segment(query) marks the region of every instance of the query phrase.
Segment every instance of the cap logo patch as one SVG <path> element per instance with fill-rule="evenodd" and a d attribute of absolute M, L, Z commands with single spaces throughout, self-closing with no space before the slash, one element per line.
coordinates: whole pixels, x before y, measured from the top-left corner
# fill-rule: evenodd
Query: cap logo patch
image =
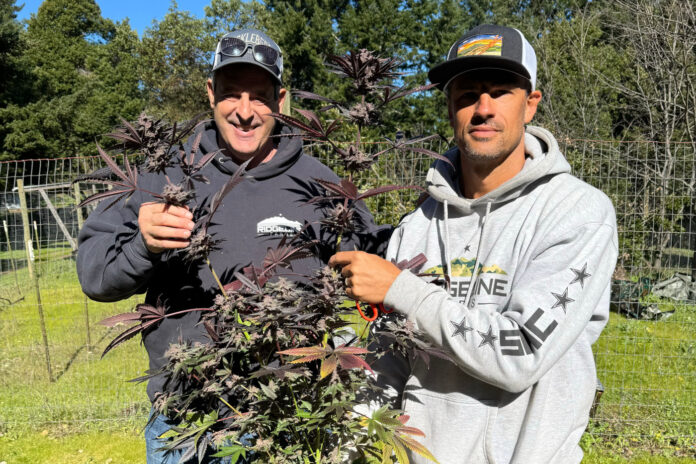
<path fill-rule="evenodd" d="M 234 35 L 234 37 L 238 38 L 248 43 L 254 44 L 258 45 L 258 44 L 270 46 L 270 44 L 260 36 L 254 33 L 245 32 L 245 33 Z"/>
<path fill-rule="evenodd" d="M 473 36 L 460 44 L 457 49 L 457 57 L 480 55 L 485 55 L 502 56 L 502 49 L 503 39 L 501 35 L 489 34 Z"/>

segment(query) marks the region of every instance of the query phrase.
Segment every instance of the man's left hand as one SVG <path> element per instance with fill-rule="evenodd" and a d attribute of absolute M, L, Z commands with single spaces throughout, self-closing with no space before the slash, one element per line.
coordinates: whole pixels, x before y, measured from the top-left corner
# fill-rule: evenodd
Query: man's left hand
<path fill-rule="evenodd" d="M 328 264 L 333 267 L 341 267 L 341 273 L 346 279 L 346 292 L 348 296 L 358 301 L 374 304 L 382 303 L 390 287 L 401 271 L 396 265 L 377 256 L 360 251 L 353 251 L 349 252 L 339 252 L 332 256 Z"/>

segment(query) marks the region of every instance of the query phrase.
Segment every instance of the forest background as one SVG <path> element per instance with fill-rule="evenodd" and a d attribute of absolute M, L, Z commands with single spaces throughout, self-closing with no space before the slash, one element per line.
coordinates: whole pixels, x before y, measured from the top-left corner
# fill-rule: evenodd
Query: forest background
<path fill-rule="evenodd" d="M 211 0 L 202 19 L 179 9 L 174 1 L 162 20 L 156 21 L 139 37 L 127 21 L 115 22 L 102 17 L 95 0 L 46 0 L 24 24 L 16 19 L 21 6 L 14 0 L 0 0 L 0 156 L 2 160 L 93 155 L 95 139 L 108 147 L 109 141 L 102 137 L 123 117 L 132 121 L 142 110 L 179 121 L 209 109 L 204 89 L 217 39 L 228 30 L 250 26 L 267 30 L 284 51 L 286 86 L 336 97 L 351 90 L 324 69 L 325 55 L 360 48 L 403 58 L 404 83 L 425 84 L 427 69 L 441 61 L 451 44 L 467 29 L 482 23 L 497 23 L 517 27 L 530 39 L 538 55 L 538 86 L 545 96 L 535 123 L 551 130 L 560 139 L 644 140 L 692 142 L 696 141 L 696 21 L 693 3 L 673 0 L 490 0 L 486 1 L 384 0 L 371 1 L 331 0 L 260 1 Z M 410 134 L 435 133 L 450 137 L 442 95 L 434 91 L 414 95 L 393 108 L 386 129 Z"/>

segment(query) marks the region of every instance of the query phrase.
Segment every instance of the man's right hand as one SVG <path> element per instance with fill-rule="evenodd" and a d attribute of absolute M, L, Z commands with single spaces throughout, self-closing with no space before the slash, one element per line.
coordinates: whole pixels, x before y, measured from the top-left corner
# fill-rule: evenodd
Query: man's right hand
<path fill-rule="evenodd" d="M 138 223 L 142 236 L 149 251 L 153 253 L 160 253 L 166 250 L 183 248 L 188 246 L 191 233 L 194 227 L 193 216 L 188 208 L 166 205 L 162 203 L 145 203 L 139 208 Z"/>

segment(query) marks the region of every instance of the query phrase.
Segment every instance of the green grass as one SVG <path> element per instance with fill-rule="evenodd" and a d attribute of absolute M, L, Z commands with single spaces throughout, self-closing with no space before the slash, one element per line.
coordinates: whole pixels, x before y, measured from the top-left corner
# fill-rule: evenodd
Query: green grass
<path fill-rule="evenodd" d="M 595 445 L 625 454 L 636 449 L 696 457 L 696 306 L 670 303 L 652 298 L 649 302 L 656 303 L 662 311 L 675 310 L 674 316 L 664 321 L 650 321 L 634 320 L 612 313 L 609 324 L 594 347 L 599 377 L 606 389 L 601 401 L 595 421 L 591 424 L 590 431 L 596 439 Z"/>
<path fill-rule="evenodd" d="M 20 293 L 16 291 L 14 277 L 9 275 L 0 276 L 0 294 L 23 299 L 15 304 L 0 306 L 0 392 L 0 432 L 5 433 L 50 428 L 59 423 L 79 424 L 81 429 L 101 428 L 105 422 L 120 422 L 138 415 L 144 415 L 149 407 L 143 385 L 130 383 L 126 380 L 141 376 L 147 368 L 146 354 L 136 341 L 118 348 L 101 360 L 100 355 L 106 345 L 121 329 L 108 329 L 97 324 L 102 318 L 129 310 L 135 301 L 105 304 L 88 301 L 91 346 L 87 346 L 85 310 L 85 299 L 78 286 L 73 261 L 68 259 L 48 263 L 42 267 L 39 281 L 53 381 L 49 379 L 35 289 L 26 269 L 19 270 Z"/>
<path fill-rule="evenodd" d="M 26 434 L 20 437 L 12 438 L 4 436 L 0 438 L 0 461 L 9 464 L 122 464 L 130 463 L 135 464 L 144 462 L 145 450 L 144 440 L 133 430 L 120 430 L 104 432 L 100 431 L 90 431 L 78 434 L 67 432 L 61 428 L 55 428 Z"/>
<path fill-rule="evenodd" d="M 70 245 L 66 242 L 64 245 L 51 247 L 41 248 L 40 250 L 34 249 L 34 255 L 36 260 L 48 261 L 52 261 L 61 257 L 70 255 L 72 251 Z M 5 260 L 12 258 L 18 261 L 22 260 L 26 260 L 26 251 L 23 249 L 16 249 L 18 250 L 7 251 L 9 250 L 0 251 L 0 259 Z"/>
<path fill-rule="evenodd" d="M 113 304 L 88 303 L 92 348 L 86 348 L 85 300 L 79 288 L 72 259 L 42 262 L 37 266 L 54 381 L 48 379 L 35 293 L 26 268 L 17 275 L 21 288 L 18 293 L 13 274 L 0 275 L 0 297 L 22 300 L 12 305 L 0 305 L 0 463 L 141 463 L 144 459 L 144 441 L 141 434 L 149 407 L 143 384 L 133 384 L 126 381 L 143 374 L 147 367 L 146 352 L 136 340 L 127 342 L 100 359 L 104 347 L 122 328 L 108 329 L 97 324 L 103 318 L 126 311 L 135 304 L 135 300 Z M 581 444 L 586 453 L 585 463 L 621 463 L 680 464 L 696 460 L 696 306 L 666 304 L 661 300 L 660 310 L 676 309 L 675 315 L 668 320 L 655 322 L 633 320 L 614 314 L 595 348 L 599 376 L 606 388 L 595 418 Z M 354 321 L 360 333 L 362 320 L 356 315 Z"/>

